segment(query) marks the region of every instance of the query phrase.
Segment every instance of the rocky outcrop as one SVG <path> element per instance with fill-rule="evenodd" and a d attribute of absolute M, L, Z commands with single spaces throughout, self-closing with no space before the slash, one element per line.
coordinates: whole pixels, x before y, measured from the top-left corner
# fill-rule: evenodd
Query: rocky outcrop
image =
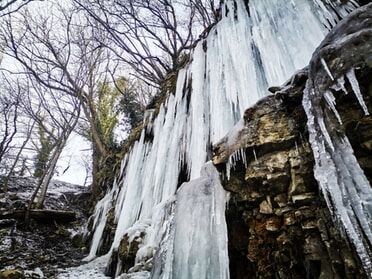
<path fill-rule="evenodd" d="M 343 123 L 329 128 L 335 133 L 343 133 L 349 138 L 358 162 L 371 183 L 372 149 L 372 117 L 365 114 L 365 109 L 372 113 L 372 51 L 370 46 L 372 41 L 371 21 L 372 3 L 353 13 L 338 25 L 326 38 L 316 52 L 309 67 L 298 72 L 284 86 L 269 88 L 274 94 L 260 101 L 254 106 L 246 110 L 243 120 L 218 144 L 214 146 L 213 162 L 224 174 L 223 185 L 231 194 L 227 217 L 229 235 L 230 263 L 231 278 L 368 278 L 353 245 L 348 241 L 347 236 L 335 226 L 329 209 L 314 177 L 314 156 L 308 139 L 307 118 L 302 105 L 303 92 L 308 79 L 316 80 L 316 85 L 321 93 L 331 89 L 335 94 L 335 108 L 331 107 L 324 96 L 319 96 L 318 106 L 328 115 L 336 109 Z M 335 87 L 332 82 L 345 74 L 349 69 L 354 69 L 366 108 L 361 108 L 361 103 L 353 92 L 352 84 L 345 81 L 345 90 Z M 319 52 L 327 65 L 321 61 Z"/>
<path fill-rule="evenodd" d="M 146 266 L 144 267 L 140 265 L 136 265 L 136 261 L 135 263 L 137 253 L 145 235 L 145 232 L 140 229 L 133 235 L 129 235 L 131 234 L 126 233 L 121 240 L 118 249 L 114 250 L 110 261 L 107 266 L 105 273 L 115 278 L 115 275 L 128 272 L 130 269 L 130 272 L 135 272 L 143 268 L 147 270 L 151 270 L 152 266 L 152 262 L 150 261 L 145 264 Z"/>

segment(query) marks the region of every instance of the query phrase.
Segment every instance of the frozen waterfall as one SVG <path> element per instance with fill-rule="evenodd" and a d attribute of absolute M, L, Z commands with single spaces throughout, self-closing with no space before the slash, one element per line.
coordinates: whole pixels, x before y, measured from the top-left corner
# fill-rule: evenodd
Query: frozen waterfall
<path fill-rule="evenodd" d="M 337 16 L 334 9 L 341 15 L 354 8 L 353 2 L 332 8 L 332 1 L 309 0 L 305 1 L 249 0 L 249 14 L 243 0 L 229 0 L 221 8 L 222 19 L 196 47 L 191 54 L 191 63 L 179 71 L 176 92 L 170 92 L 168 99 L 160 108 L 159 112 L 142 131 L 141 137 L 126 154 L 114 186 L 98 204 L 93 217 L 94 223 L 91 249 L 87 260 L 92 260 L 97 256 L 111 204 L 114 205 L 115 236 L 109 253 L 98 259 L 100 263 L 114 254 L 124 237 L 139 244 L 134 266 L 125 271 L 119 263 L 115 268 L 115 276 L 125 278 L 229 278 L 228 267 L 226 226 L 224 212 L 227 196 L 219 183 L 218 173 L 207 161 L 211 159 L 211 145 L 219 141 L 242 117 L 244 110 L 266 95 L 268 85 L 282 84 L 297 70 L 307 65 L 313 52 L 328 31 L 329 25 L 336 21 Z M 181 172 L 185 172 L 190 182 L 180 185 L 183 181 L 179 181 Z M 69 278 L 86 278 L 80 273 L 75 277 L 72 269 Z"/>
<path fill-rule="evenodd" d="M 176 278 L 180 279 L 199 278 L 213 279 L 218 278 L 225 279 L 229 278 L 227 240 L 225 216 L 225 205 L 228 197 L 226 192 L 220 183 L 219 174 L 211 162 L 209 162 L 203 166 L 200 177 L 185 183 L 181 186 L 177 192 L 177 201 L 171 229 L 163 246 L 161 246 L 155 258 L 156 259 L 151 278 Z"/>

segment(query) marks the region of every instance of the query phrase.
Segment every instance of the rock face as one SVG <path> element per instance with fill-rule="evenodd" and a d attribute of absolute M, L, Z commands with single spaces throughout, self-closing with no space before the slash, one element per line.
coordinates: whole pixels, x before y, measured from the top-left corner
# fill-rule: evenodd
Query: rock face
<path fill-rule="evenodd" d="M 366 110 L 372 113 L 372 18 L 372 3 L 358 10 L 345 19 L 327 36 L 314 55 L 309 67 L 298 72 L 283 86 L 269 89 L 275 94 L 260 101 L 254 106 L 246 110 L 244 118 L 230 134 L 214 147 L 213 163 L 224 173 L 223 184 L 226 190 L 232 192 L 227 214 L 231 278 L 368 278 L 353 245 L 348 240 L 346 235 L 335 226 L 323 195 L 314 176 L 314 161 L 313 152 L 308 139 L 307 118 L 302 105 L 303 93 L 308 80 L 315 81 L 319 92 L 330 90 L 335 93 L 335 108 L 331 107 L 325 96 L 321 95 L 317 103 L 326 115 L 331 115 L 332 110 L 337 110 L 342 123 L 328 128 L 335 133 L 344 133 L 349 139 L 359 163 L 371 185 L 372 161 L 372 117 L 365 114 Z M 345 90 L 331 86 L 333 81 L 344 75 L 349 69 L 354 69 L 365 105 L 361 107 L 361 101 L 355 96 L 351 83 L 345 82 Z M 327 60 L 327 65 L 322 64 L 322 59 Z M 329 77 L 331 72 L 334 80 Z M 325 125 L 334 125 L 330 122 Z"/>

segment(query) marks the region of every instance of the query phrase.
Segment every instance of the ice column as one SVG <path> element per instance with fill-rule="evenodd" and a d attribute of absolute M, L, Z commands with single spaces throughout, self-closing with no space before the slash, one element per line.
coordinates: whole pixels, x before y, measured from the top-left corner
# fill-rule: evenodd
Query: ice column
<path fill-rule="evenodd" d="M 174 219 L 173 218 L 170 240 L 168 243 L 169 247 L 163 253 L 157 256 L 165 261 L 162 263 L 158 261 L 152 278 L 172 278 L 183 279 L 198 278 L 213 279 L 217 278 L 222 279 L 229 279 L 229 271 L 227 231 L 225 217 L 225 206 L 229 196 L 220 183 L 219 174 L 211 162 L 209 162 L 203 166 L 200 177 L 183 184 L 177 192 L 177 200 Z"/>

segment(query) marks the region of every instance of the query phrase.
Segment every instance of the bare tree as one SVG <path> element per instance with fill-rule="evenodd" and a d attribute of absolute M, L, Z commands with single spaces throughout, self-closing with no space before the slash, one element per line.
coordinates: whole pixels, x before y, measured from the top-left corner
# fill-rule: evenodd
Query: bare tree
<path fill-rule="evenodd" d="M 51 15 L 44 13 L 32 17 L 27 9 L 11 17 L 0 28 L 3 35 L 3 41 L 7 42 L 8 54 L 15 59 L 23 66 L 24 72 L 32 82 L 32 87 L 40 87 L 50 91 L 49 99 L 45 99 L 45 103 L 53 101 L 57 109 L 50 110 L 49 118 L 53 120 L 53 114 L 63 108 L 58 106 L 61 96 L 67 97 L 75 104 L 68 107 L 74 108 L 76 103 L 81 108 L 85 119 L 88 123 L 92 135 L 93 153 L 93 176 L 97 174 L 105 159 L 111 154 L 104 140 L 98 117 L 96 94 L 99 81 L 105 81 L 114 76 L 118 61 L 111 58 L 109 50 L 102 45 L 107 43 L 105 37 L 100 35 L 90 26 L 84 16 L 71 9 L 67 4 L 62 7 L 54 2 L 56 13 Z M 64 123 L 70 123 L 67 118 Z M 70 112 L 73 113 L 75 109 Z"/>
<path fill-rule="evenodd" d="M 214 0 L 202 1 L 150 0 L 109 1 L 105 0 L 73 0 L 77 5 L 88 13 L 93 20 L 95 28 L 103 32 L 107 32 L 117 48 L 124 51 L 123 55 L 118 55 L 122 61 L 130 65 L 136 72 L 138 77 L 158 87 L 164 82 L 165 76 L 179 67 L 187 60 L 187 55 L 203 29 L 217 21 Z"/>
<path fill-rule="evenodd" d="M 11 79 L 3 74 L 1 78 L 2 85 L 1 89 L 2 93 L 0 97 L 1 115 L 0 121 L 1 125 L 0 130 L 0 136 L 1 140 L 0 145 L 0 171 L 5 177 L 3 183 L 3 191 L 7 193 L 8 187 L 8 182 L 11 176 L 13 176 L 17 170 L 21 172 L 24 168 L 27 160 L 22 154 L 27 147 L 32 135 L 35 121 L 27 115 L 24 106 L 24 102 L 27 97 L 28 89 L 21 85 L 21 79 Z"/>
<path fill-rule="evenodd" d="M 38 208 L 42 207 L 47 191 L 51 179 L 54 174 L 57 162 L 65 146 L 70 135 L 75 128 L 79 120 L 81 107 L 79 101 L 74 97 L 51 89 L 40 85 L 41 84 L 35 82 L 29 86 L 32 89 L 25 99 L 23 104 L 30 118 L 36 122 L 39 133 L 39 145 L 41 148 L 37 151 L 39 167 L 35 169 L 38 170 L 39 181 L 30 200 L 29 209 L 31 209 L 34 201 L 40 189 L 40 194 L 35 207 Z M 37 147 L 37 143 L 33 144 Z"/>

